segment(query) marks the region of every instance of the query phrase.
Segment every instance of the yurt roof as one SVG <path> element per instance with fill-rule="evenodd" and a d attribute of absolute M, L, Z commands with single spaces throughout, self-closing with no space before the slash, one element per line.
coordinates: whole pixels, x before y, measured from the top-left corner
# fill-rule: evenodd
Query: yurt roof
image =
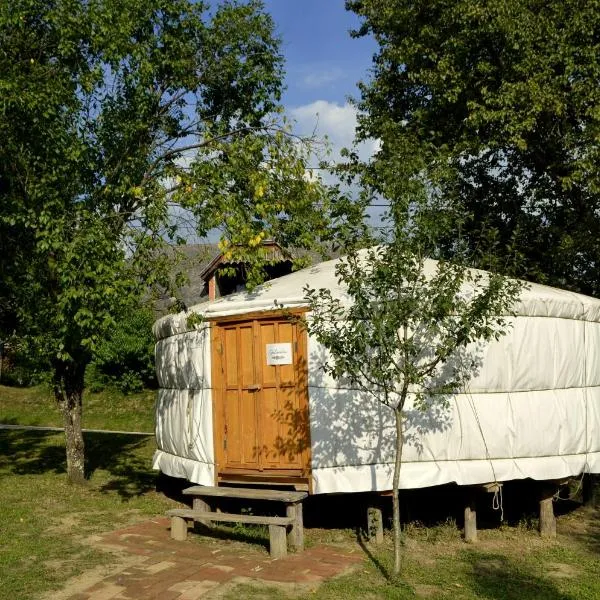
<path fill-rule="evenodd" d="M 307 306 L 304 289 L 308 286 L 314 289 L 329 288 L 334 296 L 343 300 L 347 297 L 344 287 L 339 284 L 336 275 L 336 267 L 341 258 L 326 261 L 268 282 L 251 291 L 237 293 L 209 302 L 205 302 L 191 307 L 189 311 L 163 317 L 154 324 L 154 334 L 158 340 L 190 330 L 187 321 L 190 313 L 196 313 L 208 318 L 214 318 L 273 310 L 282 305 L 287 308 L 299 308 Z M 538 284 L 528 284 L 523 290 L 516 306 L 516 313 L 523 316 L 561 318 L 600 322 L 600 300 L 592 297 Z M 437 263 L 428 259 L 425 263 L 425 273 L 435 271 Z"/>

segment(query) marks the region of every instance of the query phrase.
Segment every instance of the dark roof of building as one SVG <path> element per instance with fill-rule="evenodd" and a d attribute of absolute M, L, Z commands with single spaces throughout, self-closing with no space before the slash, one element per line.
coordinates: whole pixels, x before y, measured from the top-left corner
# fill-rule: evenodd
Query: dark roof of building
<path fill-rule="evenodd" d="M 237 261 L 225 262 L 217 244 L 189 244 L 171 248 L 173 253 L 177 256 L 176 264 L 174 268 L 174 278 L 177 273 L 183 273 L 188 281 L 177 292 L 184 305 L 188 307 L 208 299 L 208 290 L 207 283 L 210 278 L 219 267 L 228 266 L 238 263 Z M 276 262 L 290 261 L 295 258 L 308 257 L 311 265 L 322 261 L 323 257 L 318 253 L 304 250 L 292 249 L 287 256 L 275 241 L 266 241 L 262 244 L 267 248 L 268 254 L 266 258 L 270 261 Z M 159 313 L 164 313 L 168 311 L 173 300 L 165 295 L 155 303 L 155 310 Z M 331 252 L 327 258 L 335 258 L 338 253 Z"/>

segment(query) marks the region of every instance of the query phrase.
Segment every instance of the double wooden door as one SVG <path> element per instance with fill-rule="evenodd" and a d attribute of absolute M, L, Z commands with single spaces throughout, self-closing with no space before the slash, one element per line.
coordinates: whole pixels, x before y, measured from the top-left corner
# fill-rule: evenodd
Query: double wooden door
<path fill-rule="evenodd" d="M 268 318 L 263 317 L 238 321 L 224 321 L 213 323 L 213 388 L 215 392 L 215 444 L 218 478 L 230 475 L 285 476 L 292 477 L 305 476 L 308 470 L 309 448 L 306 348 L 306 335 L 299 325 L 285 318 L 278 317 Z"/>

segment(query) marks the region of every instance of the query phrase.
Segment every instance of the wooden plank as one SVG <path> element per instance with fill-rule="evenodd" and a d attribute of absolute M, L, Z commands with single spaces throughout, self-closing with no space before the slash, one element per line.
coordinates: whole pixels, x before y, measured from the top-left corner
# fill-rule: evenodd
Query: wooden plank
<path fill-rule="evenodd" d="M 182 491 L 184 495 L 212 497 L 226 497 L 244 499 L 269 500 L 292 503 L 299 502 L 308 496 L 307 492 L 299 491 L 280 490 L 227 487 L 193 486 Z"/>
<path fill-rule="evenodd" d="M 285 418 L 284 413 L 278 405 L 278 390 L 274 387 L 264 387 L 261 391 L 261 444 L 263 451 L 261 458 L 261 466 L 266 469 L 272 468 L 276 469 L 281 466 L 281 445 L 283 441 L 279 435 L 280 421 Z"/>
<path fill-rule="evenodd" d="M 260 453 L 261 445 L 259 441 L 259 433 L 257 427 L 257 421 L 260 410 L 258 406 L 258 393 L 243 388 L 240 393 L 240 403 L 239 420 L 236 424 L 229 420 L 227 424 L 228 432 L 236 431 L 240 441 L 240 445 L 242 452 L 242 461 L 238 468 L 249 469 L 260 469 Z"/>
<path fill-rule="evenodd" d="M 245 323 L 250 320 L 257 319 L 293 320 L 302 318 L 303 314 L 309 311 L 308 307 L 301 307 L 299 308 L 292 308 L 286 309 L 286 313 L 291 317 L 284 316 L 281 310 L 276 310 L 254 311 L 241 314 L 226 316 L 212 316 L 209 314 L 203 316 L 207 322 L 217 322 L 217 325 L 235 323 Z"/>
<path fill-rule="evenodd" d="M 279 366 L 279 385 L 288 386 L 295 386 L 296 367 L 298 360 L 298 355 L 297 340 L 295 334 L 295 325 L 287 321 L 279 322 L 277 329 L 278 333 L 278 342 L 283 343 L 290 343 L 292 346 L 293 352 L 293 359 L 292 364 Z"/>
<path fill-rule="evenodd" d="M 504 483 L 496 482 L 491 482 L 493 483 L 476 484 L 465 486 L 474 490 L 479 490 L 486 493 L 495 493 L 500 491 Z"/>
<path fill-rule="evenodd" d="M 237 333 L 236 329 L 229 328 L 224 330 L 224 341 L 223 358 L 225 363 L 224 373 L 225 371 L 225 384 L 227 388 L 237 389 L 240 376 L 239 375 L 238 355 L 237 350 L 238 346 Z"/>
<path fill-rule="evenodd" d="M 503 485 L 504 484 L 497 482 L 492 483 L 482 484 L 481 486 L 486 493 L 495 493 L 500 491 Z"/>
<path fill-rule="evenodd" d="M 201 521 L 205 520 L 237 523 L 260 524 L 269 525 L 288 526 L 293 524 L 294 519 L 289 517 L 280 517 L 266 516 L 210 512 L 200 511 L 196 511 L 192 509 L 173 509 L 166 512 L 167 516 L 174 517 L 178 517 L 182 519 L 192 519 L 196 521 Z"/>
<path fill-rule="evenodd" d="M 221 433 L 221 444 L 223 448 L 223 456 L 227 465 L 236 465 L 241 466 L 243 462 L 243 455 L 240 428 L 240 424 L 242 420 L 241 413 L 241 402 L 239 390 L 235 390 L 225 389 L 222 394 L 224 411 L 225 417 L 224 426 Z"/>
<path fill-rule="evenodd" d="M 236 472 L 228 471 L 228 473 L 217 477 L 217 485 L 222 484 L 227 484 L 248 485 L 266 487 L 272 488 L 274 486 L 284 485 L 293 487 L 297 491 L 305 491 L 310 493 L 310 485 L 306 478 L 300 477 L 296 471 L 294 475 L 284 476 L 277 474 L 273 474 L 270 472 L 259 472 L 255 474 L 251 472 L 241 471 Z"/>
<path fill-rule="evenodd" d="M 212 397 L 213 431 L 213 445 L 215 460 L 214 483 L 218 484 L 218 475 L 225 460 L 224 436 L 225 428 L 224 399 L 223 400 L 225 386 L 224 377 L 224 359 L 223 355 L 224 351 L 223 330 L 214 323 L 210 323 L 211 335 L 211 344 L 210 348 L 211 364 L 211 376 L 213 392 Z"/>
<path fill-rule="evenodd" d="M 288 544 L 298 552 L 303 551 L 304 547 L 303 516 L 303 510 L 302 503 L 295 504 L 288 504 L 286 508 L 286 515 L 294 520 L 288 534 Z"/>
<path fill-rule="evenodd" d="M 258 321 L 258 346 L 257 350 L 258 356 L 257 365 L 257 369 L 261 384 L 263 388 L 268 387 L 275 387 L 277 384 L 277 376 L 276 378 L 277 367 L 273 365 L 268 365 L 266 358 L 266 348 L 267 344 L 272 344 L 276 342 L 275 333 L 275 322 L 262 322 Z"/>
<path fill-rule="evenodd" d="M 298 391 L 299 408 L 301 412 L 305 417 L 301 431 L 298 432 L 299 438 L 303 440 L 304 448 L 302 455 L 302 467 L 303 475 L 307 477 L 309 482 L 309 491 L 312 492 L 311 459 L 312 452 L 310 434 L 310 415 L 308 385 L 308 335 L 306 330 L 297 325 L 294 329 L 295 337 L 295 342 L 298 346 L 298 353 L 296 359 L 296 384 Z"/>
<path fill-rule="evenodd" d="M 236 387 L 241 384 L 242 388 L 246 389 L 250 386 L 256 383 L 256 371 L 253 344 L 254 346 L 254 333 L 252 323 L 250 323 L 246 326 L 240 326 L 238 330 L 239 334 L 238 345 L 239 343 L 239 361 L 240 359 L 239 372 L 241 375 L 241 381 L 236 382 Z"/>

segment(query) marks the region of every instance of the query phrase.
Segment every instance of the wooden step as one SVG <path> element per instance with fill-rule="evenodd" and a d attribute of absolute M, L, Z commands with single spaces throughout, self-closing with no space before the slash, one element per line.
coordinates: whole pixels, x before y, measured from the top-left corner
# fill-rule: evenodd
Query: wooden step
<path fill-rule="evenodd" d="M 221 487 L 199 486 L 194 486 L 184 489 L 182 494 L 187 495 L 210 497 L 222 497 L 244 499 L 265 500 L 280 501 L 286 503 L 294 503 L 302 501 L 308 496 L 307 492 L 266 489 L 261 489 L 237 487 Z"/>

